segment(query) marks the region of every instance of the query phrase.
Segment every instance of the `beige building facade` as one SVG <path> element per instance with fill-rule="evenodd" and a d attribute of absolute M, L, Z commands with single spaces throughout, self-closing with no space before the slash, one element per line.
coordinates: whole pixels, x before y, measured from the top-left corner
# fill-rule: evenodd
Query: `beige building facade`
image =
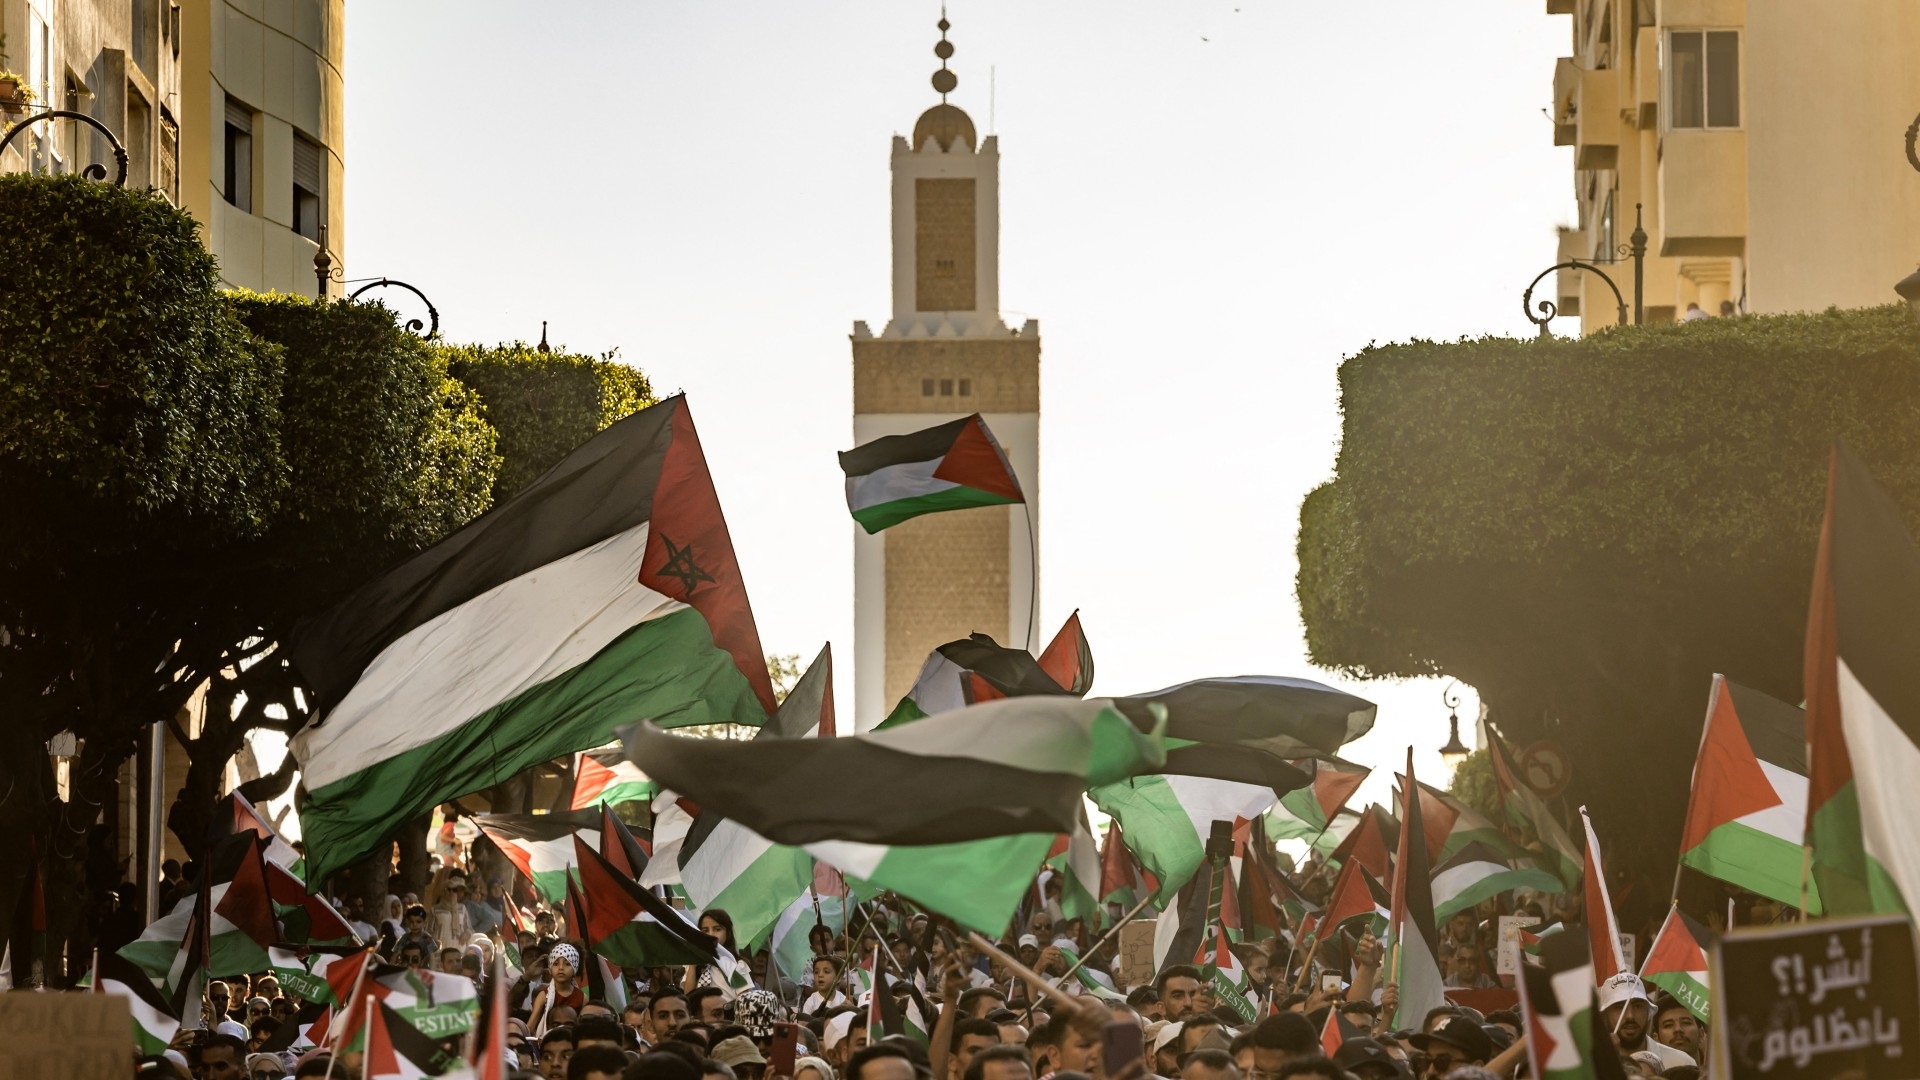
<path fill-rule="evenodd" d="M 980 138 L 969 115 L 944 100 L 954 81 L 944 65 L 934 80 L 944 99 L 920 116 L 910 137 L 894 136 L 892 148 L 892 315 L 879 334 L 857 321 L 851 334 L 854 375 L 853 443 L 902 434 L 979 412 L 1004 449 L 1026 496 L 1026 506 L 998 506 L 926 515 L 871 536 L 855 528 L 855 705 L 857 730 L 871 730 L 909 689 L 932 648 L 978 631 L 1010 645 L 1031 647 L 1036 628 L 1040 339 L 1037 319 L 1009 328 L 998 311 L 999 161 L 997 136 Z"/>
<path fill-rule="evenodd" d="M 1556 63 L 1551 109 L 1555 144 L 1573 147 L 1577 224 L 1560 236 L 1558 258 L 1598 261 L 1632 305 L 1633 270 L 1625 255 L 1638 204 L 1648 243 L 1643 282 L 1647 321 L 1682 319 L 1693 305 L 1711 317 L 1723 311 L 1770 313 L 1870 306 L 1894 301 L 1892 286 L 1920 262 L 1920 178 L 1907 163 L 1902 137 L 1920 106 L 1920 5 L 1901 0 L 1546 0 L 1547 13 L 1570 16 L 1572 49 Z M 1534 299 L 1553 299 L 1588 332 L 1619 321 L 1613 294 L 1596 275 L 1562 270 L 1549 295 L 1545 282 Z"/>
<path fill-rule="evenodd" d="M 84 112 L 107 126 L 129 151 L 128 187 L 153 187 L 198 218 L 227 286 L 311 295 L 317 290 L 314 261 L 323 239 L 335 265 L 344 263 L 344 0 L 0 0 L 1 66 L 24 75 L 40 106 Z M 0 171 L 74 172 L 93 162 L 113 164 L 107 142 L 73 120 L 57 120 L 37 125 L 0 155 Z"/>

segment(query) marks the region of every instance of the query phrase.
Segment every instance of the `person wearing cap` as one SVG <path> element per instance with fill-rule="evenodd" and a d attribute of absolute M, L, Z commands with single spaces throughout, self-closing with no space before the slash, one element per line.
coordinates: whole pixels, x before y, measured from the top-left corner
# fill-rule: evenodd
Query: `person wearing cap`
<path fill-rule="evenodd" d="M 1608 979 L 1598 989 L 1598 1000 L 1604 1023 L 1614 1034 L 1615 1041 L 1623 1057 L 1649 1049 L 1660 1057 L 1661 1071 L 1683 1065 L 1698 1065 L 1697 1061 L 1688 1053 L 1656 1041 L 1651 1037 L 1652 1003 L 1640 978 L 1629 972 L 1619 972 Z"/>
<path fill-rule="evenodd" d="M 767 1060 L 748 1036 L 737 1035 L 723 1040 L 713 1048 L 710 1056 L 731 1068 L 739 1080 L 760 1080 L 766 1071 Z"/>
<path fill-rule="evenodd" d="M 1653 1036 L 1662 1043 L 1696 1058 L 1701 1058 L 1706 1036 L 1706 1029 L 1688 1008 L 1671 995 L 1662 992 L 1655 996 L 1653 1008 Z"/>
<path fill-rule="evenodd" d="M 1359 1080 L 1401 1080 L 1401 1066 L 1380 1042 L 1370 1037 L 1352 1037 L 1344 1040 L 1334 1055 L 1335 1064 Z"/>
<path fill-rule="evenodd" d="M 1163 1021 L 1151 1021 L 1145 1028 L 1143 1033 L 1155 1073 L 1161 1076 L 1173 1076 L 1177 1074 L 1183 1024 L 1178 1021 Z"/>
<path fill-rule="evenodd" d="M 1015 954 L 1021 962 L 1031 968 L 1035 966 L 1038 962 L 1040 950 L 1039 937 L 1032 933 L 1019 935 L 1017 940 Z"/>
<path fill-rule="evenodd" d="M 1459 1065 L 1484 1065 L 1492 1055 L 1492 1043 L 1480 1024 L 1462 1015 L 1450 1015 L 1441 1020 L 1430 1032 L 1412 1036 L 1409 1041 L 1428 1055 L 1427 1076 L 1435 1078 L 1443 1077 Z"/>

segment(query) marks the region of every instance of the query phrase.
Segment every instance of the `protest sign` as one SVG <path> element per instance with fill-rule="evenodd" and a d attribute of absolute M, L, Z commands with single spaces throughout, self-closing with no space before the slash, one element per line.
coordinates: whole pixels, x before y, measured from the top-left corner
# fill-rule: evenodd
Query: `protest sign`
<path fill-rule="evenodd" d="M 108 994 L 15 992 L 0 994 L 0 1076 L 12 1080 L 123 1080 L 131 1072 L 133 1023 L 127 998 Z"/>
<path fill-rule="evenodd" d="M 1149 919 L 1127 923 L 1121 929 L 1119 939 L 1120 975 L 1128 984 L 1133 986 L 1151 984 L 1155 975 L 1154 952 L 1154 937 L 1157 923 Z"/>
<path fill-rule="evenodd" d="M 1498 922 L 1498 938 L 1496 960 L 1496 974 L 1501 977 L 1503 982 L 1510 985 L 1520 972 L 1522 963 L 1521 954 L 1520 931 L 1538 925 L 1539 919 L 1527 916 L 1501 915 Z"/>
<path fill-rule="evenodd" d="M 1823 1080 L 1844 1075 L 1859 1080 L 1909 1080 L 1920 1075 L 1920 991 L 1912 923 L 1904 916 L 1876 916 L 1737 930 L 1717 940 L 1711 948 L 1714 1074 L 1732 1080 Z"/>

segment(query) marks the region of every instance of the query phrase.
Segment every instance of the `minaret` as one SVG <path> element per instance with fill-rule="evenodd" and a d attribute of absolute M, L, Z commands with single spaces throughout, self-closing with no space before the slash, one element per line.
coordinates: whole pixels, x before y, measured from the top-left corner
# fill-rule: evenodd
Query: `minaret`
<path fill-rule="evenodd" d="M 1004 644 L 1034 647 L 1038 509 L 1039 325 L 1031 318 L 1017 330 L 1003 323 L 998 306 L 998 137 L 979 139 L 969 115 L 946 100 L 958 81 L 946 63 L 954 53 L 943 12 L 932 85 L 942 98 L 916 120 L 911 140 L 895 135 L 892 145 L 892 317 L 878 336 L 863 321 L 853 324 L 854 444 L 980 412 L 1007 454 L 1027 498 L 1026 506 L 999 506 L 927 515 L 870 536 L 855 527 L 855 713 L 858 730 L 870 730 L 907 691 L 929 652 L 941 643 L 982 631 Z"/>

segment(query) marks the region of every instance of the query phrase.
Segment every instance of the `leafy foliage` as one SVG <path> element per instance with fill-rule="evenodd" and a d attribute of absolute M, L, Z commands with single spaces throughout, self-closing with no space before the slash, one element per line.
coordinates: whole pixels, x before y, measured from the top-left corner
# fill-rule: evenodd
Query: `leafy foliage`
<path fill-rule="evenodd" d="M 1829 447 L 1846 439 L 1915 521 L 1920 521 L 1920 329 L 1904 308 L 1715 320 L 1613 331 L 1580 339 L 1428 341 L 1365 349 L 1341 367 L 1344 432 L 1335 477 L 1302 504 L 1297 590 L 1313 660 L 1363 678 L 1445 673 L 1476 686 L 1504 728 L 1521 737 L 1564 742 L 1577 766 L 1571 798 L 1590 803 L 1602 835 L 1633 836 L 1643 876 L 1670 870 L 1710 676 L 1718 671 L 1786 700 L 1799 700 L 1800 650 Z"/>
<path fill-rule="evenodd" d="M 1470 807 L 1496 821 L 1503 819 L 1490 756 L 1484 748 L 1473 751 L 1456 767 L 1448 787 L 1448 792 Z"/>
<path fill-rule="evenodd" d="M 597 358 L 559 352 L 543 353 L 523 342 L 487 347 L 452 345 L 439 347 L 454 377 L 473 389 L 484 403 L 487 418 L 498 431 L 502 464 L 492 493 L 498 503 L 532 483 L 576 446 L 615 421 L 656 402 L 651 386 L 644 373 L 614 360 L 612 353 Z"/>

